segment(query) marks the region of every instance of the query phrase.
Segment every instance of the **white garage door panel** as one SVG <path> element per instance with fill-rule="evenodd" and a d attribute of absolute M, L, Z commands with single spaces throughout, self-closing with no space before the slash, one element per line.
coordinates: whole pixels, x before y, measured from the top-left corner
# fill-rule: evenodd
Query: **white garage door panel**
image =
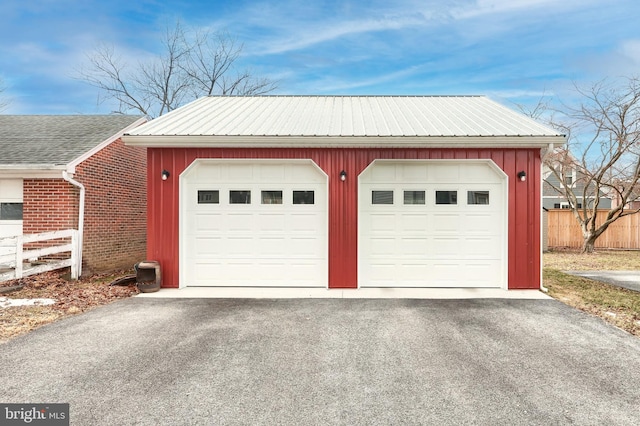
<path fill-rule="evenodd" d="M 370 220 L 372 224 L 371 229 L 372 235 L 378 233 L 382 233 L 386 231 L 390 232 L 394 232 L 397 224 L 396 225 L 397 215 L 395 214 L 390 214 L 374 213 L 370 215 Z"/>
<path fill-rule="evenodd" d="M 485 160 L 455 161 L 439 160 L 411 161 L 377 160 L 359 176 L 359 286 L 364 287 L 506 287 L 506 181 L 502 172 Z M 372 191 L 393 191 L 393 204 L 372 204 Z M 456 204 L 436 204 L 436 191 L 456 191 Z M 424 199 L 414 198 L 416 204 L 405 204 L 405 191 L 424 191 Z M 486 191 L 489 195 L 489 204 L 473 204 L 480 199 L 484 200 Z M 479 192 L 468 200 L 468 191 Z"/>
<path fill-rule="evenodd" d="M 463 250 L 462 252 L 463 258 L 472 259 L 493 259 L 496 257 L 496 253 L 500 252 L 502 245 L 502 239 L 497 236 L 482 238 L 465 238 L 462 245 Z"/>
<path fill-rule="evenodd" d="M 219 231 L 221 228 L 223 214 L 195 214 L 195 221 L 191 223 L 193 223 L 193 229 L 198 229 L 202 231 Z M 191 226 L 188 227 L 191 229 Z"/>
<path fill-rule="evenodd" d="M 403 257 L 407 258 L 414 257 L 422 257 L 421 253 L 428 253 L 430 249 L 431 244 L 430 239 L 426 238 L 404 238 L 400 246 L 400 253 Z"/>
<path fill-rule="evenodd" d="M 219 237 L 195 237 L 191 243 L 189 248 L 189 252 L 194 254 L 197 258 L 221 258 L 223 252 L 228 251 L 228 247 L 224 248 L 223 239 Z"/>
<path fill-rule="evenodd" d="M 318 213 L 308 214 L 298 213 L 294 213 L 287 216 L 288 225 L 292 231 L 296 231 L 296 233 L 305 232 L 315 236 L 318 230 L 317 227 Z M 300 208 L 305 208 L 305 206 L 297 206 Z"/>
<path fill-rule="evenodd" d="M 274 233 L 278 233 L 282 231 L 285 227 L 287 217 L 284 213 L 276 214 L 267 213 L 263 214 L 261 219 L 258 223 L 260 232 L 268 233 L 270 232 Z"/>
<path fill-rule="evenodd" d="M 437 248 L 433 257 L 443 259 L 448 259 L 452 258 L 457 259 L 463 256 L 460 251 L 464 249 L 461 244 L 463 239 L 461 238 L 439 237 L 434 237 L 432 247 Z"/>
<path fill-rule="evenodd" d="M 398 215 L 395 219 L 400 221 L 399 223 L 401 232 L 411 232 L 421 234 L 428 235 L 426 231 L 425 224 L 427 224 L 428 217 L 424 214 L 418 214 L 408 213 L 405 215 Z"/>
<path fill-rule="evenodd" d="M 462 223 L 462 218 L 460 214 L 450 213 L 436 213 L 428 223 L 430 224 L 433 233 L 437 235 L 440 234 L 457 234 L 461 231 Z"/>
<path fill-rule="evenodd" d="M 285 287 L 290 286 L 289 281 L 294 281 L 303 287 L 312 287 L 316 285 L 315 276 L 309 276 L 309 272 L 315 270 L 317 274 L 322 275 L 322 271 L 318 270 L 314 262 L 304 262 L 296 263 L 275 260 L 271 262 L 264 260 L 258 262 L 248 258 L 245 262 L 238 261 L 219 263 L 214 262 L 196 263 L 193 278 L 197 281 L 199 286 L 256 287 L 256 271 L 260 271 L 260 278 L 259 282 L 261 287 Z"/>
<path fill-rule="evenodd" d="M 257 286 L 326 287 L 328 278 L 327 176 L 308 160 L 197 160 L 181 177 L 181 213 L 183 217 L 181 235 L 181 286 Z M 293 204 L 293 191 L 314 191 L 314 204 Z M 251 202 L 247 204 L 233 204 L 230 199 L 230 191 L 251 191 Z M 218 203 L 198 203 L 198 191 L 217 191 Z M 280 204 L 273 203 L 276 199 L 265 194 L 265 202 L 273 204 L 263 204 L 262 191 L 281 191 L 282 197 Z"/>
<path fill-rule="evenodd" d="M 465 233 L 469 235 L 475 235 L 490 234 L 493 227 L 493 222 L 495 219 L 495 213 L 493 214 L 477 214 L 473 215 L 469 214 L 465 215 L 464 219 L 461 224 L 461 230 Z"/>
<path fill-rule="evenodd" d="M 377 264 L 373 266 L 371 284 L 367 287 L 488 287 L 495 287 L 495 282 L 500 281 L 500 265 L 498 261 L 493 261 L 482 263 L 439 262 L 435 260 L 426 262 L 415 263 L 403 262 L 396 264 Z M 457 272 L 461 267 L 469 270 L 469 275 L 461 283 L 461 278 Z"/>

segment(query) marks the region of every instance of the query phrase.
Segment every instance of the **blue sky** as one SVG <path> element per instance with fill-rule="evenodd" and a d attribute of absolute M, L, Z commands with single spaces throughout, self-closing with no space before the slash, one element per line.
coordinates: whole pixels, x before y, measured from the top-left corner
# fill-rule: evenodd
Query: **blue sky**
<path fill-rule="evenodd" d="M 483 94 L 506 105 L 516 103 L 532 105 L 544 94 L 563 99 L 571 96 L 572 83 L 585 84 L 605 78 L 640 74 L 640 6 L 636 0 L 358 0 L 351 1 L 249 0 L 176 1 L 168 0 L 3 0 L 0 4 L 0 75 L 6 87 L 2 96 L 10 102 L 4 114 L 85 114 L 108 113 L 115 109 L 113 104 L 98 102 L 98 90 L 73 77 L 90 52 L 100 43 L 112 44 L 124 59 L 134 64 L 138 58 L 158 52 L 160 33 L 179 18 L 184 25 L 227 31 L 245 45 L 240 65 L 250 68 L 254 74 L 279 80 L 279 87 L 275 94 L 391 94 L 432 95 Z"/>

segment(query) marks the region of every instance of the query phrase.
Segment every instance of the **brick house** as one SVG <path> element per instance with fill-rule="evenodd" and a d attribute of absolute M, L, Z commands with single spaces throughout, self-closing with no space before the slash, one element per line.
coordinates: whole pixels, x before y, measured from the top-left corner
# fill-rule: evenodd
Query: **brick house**
<path fill-rule="evenodd" d="M 79 228 L 81 223 L 82 271 L 86 274 L 130 267 L 145 256 L 146 244 L 146 154 L 143 148 L 125 146 L 121 139 L 122 134 L 144 123 L 147 119 L 137 116 L 111 115 L 86 115 L 66 116 L 38 115 L 28 116 L 0 115 L 0 237 Z"/>

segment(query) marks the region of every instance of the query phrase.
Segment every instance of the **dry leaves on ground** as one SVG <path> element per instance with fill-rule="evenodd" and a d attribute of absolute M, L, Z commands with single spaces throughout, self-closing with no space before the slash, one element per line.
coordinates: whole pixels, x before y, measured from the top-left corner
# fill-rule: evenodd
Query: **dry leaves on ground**
<path fill-rule="evenodd" d="M 130 271 L 97 275 L 74 281 L 67 281 L 60 272 L 55 271 L 0 283 L 0 290 L 4 288 L 23 285 L 22 289 L 8 293 L 0 294 L 0 297 L 7 297 L 11 299 L 23 299 L 46 298 L 54 299 L 55 303 L 51 305 L 39 306 L 12 306 L 0 309 L 0 343 L 67 316 L 78 314 L 99 306 L 107 304 L 118 299 L 129 297 L 138 293 L 136 285 L 118 286 L 109 286 L 114 279 L 127 275 Z"/>

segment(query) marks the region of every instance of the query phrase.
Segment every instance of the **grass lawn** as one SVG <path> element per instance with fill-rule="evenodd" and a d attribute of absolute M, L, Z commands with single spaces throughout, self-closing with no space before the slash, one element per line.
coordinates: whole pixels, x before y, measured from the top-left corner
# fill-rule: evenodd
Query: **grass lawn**
<path fill-rule="evenodd" d="M 549 290 L 549 295 L 571 306 L 598 316 L 610 323 L 635 335 L 640 337 L 640 293 L 585 278 L 569 275 L 562 272 L 569 270 L 640 270 L 640 251 L 601 251 L 590 254 L 580 254 L 575 252 L 560 251 L 544 253 L 544 268 L 543 272 L 544 284 Z"/>

